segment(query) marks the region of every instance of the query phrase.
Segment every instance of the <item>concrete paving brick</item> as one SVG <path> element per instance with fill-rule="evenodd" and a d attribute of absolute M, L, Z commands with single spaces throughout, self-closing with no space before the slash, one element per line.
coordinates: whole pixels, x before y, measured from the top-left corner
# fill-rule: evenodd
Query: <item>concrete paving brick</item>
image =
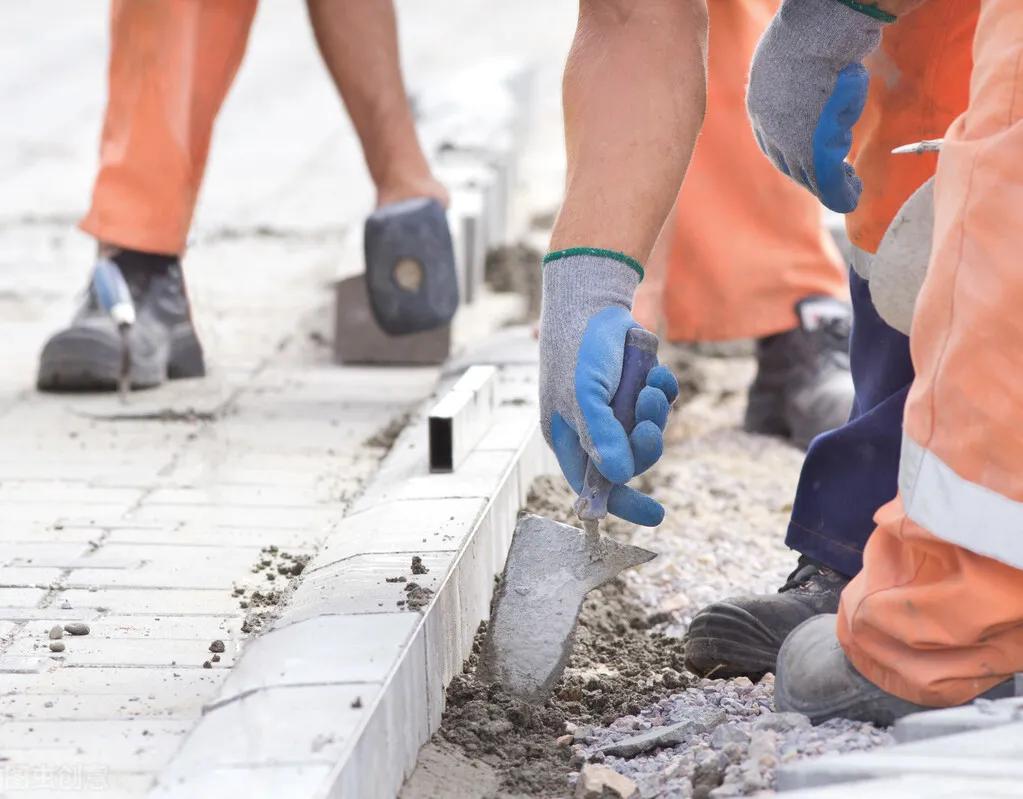
<path fill-rule="evenodd" d="M 468 455 L 458 471 L 446 474 L 422 474 L 410 477 L 401 482 L 367 490 L 359 502 L 359 507 L 367 507 L 373 504 L 402 499 L 471 498 L 475 497 L 490 498 L 506 472 L 514 467 L 514 450 L 489 450 L 485 451 L 475 451 Z"/>
<path fill-rule="evenodd" d="M 48 652 L 49 641 L 45 636 L 33 635 L 20 635 L 8 648 L 5 654 L 9 656 L 52 656 L 66 666 L 103 666 L 129 668 L 148 666 L 163 667 L 199 668 L 210 656 L 208 649 L 209 641 L 201 639 L 141 639 L 121 638 L 105 639 L 92 636 L 64 636 L 65 650 L 58 655 Z M 230 668 L 235 659 L 238 643 L 227 638 L 225 642 L 226 650 L 216 668 Z"/>
<path fill-rule="evenodd" d="M 424 365 L 441 364 L 448 355 L 451 347 L 450 325 L 423 332 L 400 336 L 389 336 L 378 326 L 366 301 L 366 283 L 363 275 L 355 275 L 335 283 L 335 307 L 334 354 L 336 363 L 347 365 L 363 364 L 406 365 L 411 364 Z"/>
<path fill-rule="evenodd" d="M 395 796 L 404 780 L 413 768 L 419 748 L 428 738 L 430 731 L 427 702 L 428 686 L 424 628 L 420 625 L 406 648 L 374 705 L 369 708 L 369 717 L 354 743 L 332 776 L 331 795 L 372 799 Z"/>
<path fill-rule="evenodd" d="M 107 615 L 90 622 L 90 638 L 106 638 L 204 640 L 240 638 L 241 619 L 237 616 L 218 616 L 156 617 L 147 615 L 137 616 L 121 616 Z M 26 630 L 43 632 L 47 629 L 45 621 L 27 623 Z"/>
<path fill-rule="evenodd" d="M 0 554 L 0 566 L 23 566 L 64 568 L 91 550 L 85 542 L 47 541 L 37 542 L 5 542 L 2 546 L 2 554 Z"/>
<path fill-rule="evenodd" d="M 0 606 L 0 618 L 17 623 L 39 620 L 45 621 L 51 624 L 60 621 L 90 621 L 99 615 L 99 611 L 94 608 L 64 609 L 59 607 L 47 607 L 43 608 Z"/>
<path fill-rule="evenodd" d="M 387 553 L 353 556 L 312 573 L 302 582 L 300 589 L 293 598 L 291 614 L 296 618 L 307 618 L 314 613 L 368 614 L 391 613 L 396 611 L 413 612 L 407 608 L 407 586 L 414 582 L 423 588 L 435 592 L 448 570 L 456 554 L 455 550 L 430 552 L 425 550 L 421 552 Z M 421 554 L 423 564 L 430 570 L 427 574 L 413 575 L 410 569 L 411 556 Z M 402 576 L 406 581 L 397 581 Z"/>
<path fill-rule="evenodd" d="M 327 509 L 304 507 L 259 507 L 224 505 L 168 505 L 146 503 L 126 519 L 134 522 L 181 523 L 200 523 L 213 527 L 222 525 L 230 527 L 249 526 L 274 529 L 322 529 L 327 527 L 342 515 L 340 509 Z"/>
<path fill-rule="evenodd" d="M 4 506 L 4 523 L 31 522 L 40 522 L 52 525 L 73 526 L 93 526 L 123 522 L 133 503 L 122 503 L 70 504 L 66 505 L 36 502 L 17 503 Z"/>
<path fill-rule="evenodd" d="M 250 485 L 227 485 L 215 483 L 207 487 L 170 487 L 157 489 L 147 495 L 146 500 L 149 504 L 202 505 L 216 505 L 221 504 L 255 506 L 283 506 L 300 507 L 312 504 L 318 504 L 319 500 L 314 492 L 294 486 Z"/>
<path fill-rule="evenodd" d="M 455 549 L 466 530 L 471 528 L 487 503 L 483 498 L 404 500 L 380 504 L 346 516 L 331 533 L 326 543 L 306 570 L 311 572 L 355 555 L 376 553 L 433 551 Z"/>
<path fill-rule="evenodd" d="M 280 687 L 316 684 L 362 684 L 367 704 L 385 679 L 397 656 L 405 650 L 419 622 L 415 614 L 391 613 L 368 616 L 321 616 L 276 627 L 250 643 L 244 656 L 232 671 L 217 701 L 226 701 L 243 694 L 267 687 Z"/>
<path fill-rule="evenodd" d="M 47 694 L 100 695 L 118 695 L 122 693 L 147 697 L 151 694 L 179 698 L 181 702 L 190 701 L 197 709 L 213 695 L 228 675 L 228 671 L 185 668 L 179 669 L 154 669 L 109 667 L 55 668 L 36 673 L 12 674 L 0 673 L 0 694 L 15 693 L 19 695 Z"/>
<path fill-rule="evenodd" d="M 168 777 L 168 782 L 161 782 L 150 795 L 154 799 L 193 799 L 200 796 L 242 797 L 248 799 L 280 799 L 287 796 L 315 796 L 317 787 L 327 781 L 331 768 L 325 764 L 285 765 L 247 764 L 241 767 L 225 767 L 209 768 L 193 774 L 183 775 L 176 779 Z"/>
<path fill-rule="evenodd" d="M 58 568 L 38 566 L 5 566 L 0 568 L 0 588 L 41 588 L 48 589 L 50 585 L 56 583 L 61 576 L 62 570 Z"/>
<path fill-rule="evenodd" d="M 180 740 L 189 730 L 191 723 L 157 719 L 90 721 L 70 720 L 48 721 L 7 721 L 0 726 L 0 744 L 8 766 L 61 763 L 122 768 L 129 763 L 138 770 L 153 770 L 162 765 L 180 744 Z"/>
<path fill-rule="evenodd" d="M 69 589 L 57 592 L 53 602 L 54 607 L 60 607 L 65 600 L 70 603 L 72 609 L 101 609 L 115 614 L 178 615 L 227 615 L 238 612 L 237 598 L 231 596 L 230 592 L 220 589 L 105 588 L 94 591 L 79 589 Z M 0 603 L 4 600 L 0 589 Z"/>
<path fill-rule="evenodd" d="M 213 526 L 195 522 L 178 525 L 170 525 L 163 527 L 115 527 L 106 537 L 106 544 L 143 544 L 168 547 L 183 545 L 213 547 L 230 547 L 245 548 L 256 551 L 271 544 L 293 552 L 312 551 L 327 534 L 328 530 L 278 529 L 271 527 L 237 527 Z"/>
<path fill-rule="evenodd" d="M 23 720 L 95 720 L 143 718 L 157 718 L 194 721 L 200 717 L 201 711 L 193 695 L 182 696 L 172 693 L 161 691 L 146 695 L 128 693 L 89 695 L 74 693 L 0 695 L 0 717 L 15 718 Z"/>
<path fill-rule="evenodd" d="M 245 548 L 170 546 L 153 547 L 141 546 L 106 545 L 95 557 L 96 568 L 74 568 L 63 580 L 69 588 L 97 586 L 101 587 L 220 588 L 229 589 L 237 576 L 246 574 L 257 561 L 259 554 Z M 5 570 L 0 570 L 1 581 Z"/>
<path fill-rule="evenodd" d="M 537 414 L 534 408 L 525 410 L 520 407 L 499 407 L 494 414 L 492 426 L 476 447 L 480 450 L 517 450 L 529 437 L 533 428 L 537 423 Z"/>
<path fill-rule="evenodd" d="M 966 706 L 920 712 L 904 717 L 896 722 L 893 732 L 895 738 L 899 743 L 904 743 L 979 729 L 999 726 L 1023 720 L 1023 696 L 994 701 L 980 700 Z"/>
<path fill-rule="evenodd" d="M 269 688 L 208 709 L 189 738 L 188 745 L 176 759 L 175 767 L 202 770 L 211 767 L 236 767 L 248 764 L 271 764 L 334 763 L 365 717 L 366 707 L 355 707 L 366 692 L 364 685 L 316 685 Z"/>
<path fill-rule="evenodd" d="M 58 543 L 66 544 L 77 543 L 87 543 L 103 533 L 103 529 L 93 524 L 64 524 L 64 522 L 20 520 L 7 519 L 6 514 L 0 526 L 0 538 L 5 550 L 8 543 L 32 544 L 39 543 L 45 544 Z"/>
<path fill-rule="evenodd" d="M 138 501 L 143 493 L 141 489 L 94 487 L 85 482 L 73 481 L 43 481 L 39 480 L 27 481 L 6 480 L 0 483 L 0 501 L 3 505 L 36 504 L 42 503 L 60 508 L 66 505 L 119 505 L 127 507 Z"/>
<path fill-rule="evenodd" d="M 47 589 L 22 587 L 0 587 L 0 607 L 29 608 L 36 608 L 48 593 Z"/>
<path fill-rule="evenodd" d="M 44 671 L 51 666 L 50 658 L 33 655 L 17 655 L 1 654 L 0 659 L 0 675 L 19 674 L 36 674 Z"/>

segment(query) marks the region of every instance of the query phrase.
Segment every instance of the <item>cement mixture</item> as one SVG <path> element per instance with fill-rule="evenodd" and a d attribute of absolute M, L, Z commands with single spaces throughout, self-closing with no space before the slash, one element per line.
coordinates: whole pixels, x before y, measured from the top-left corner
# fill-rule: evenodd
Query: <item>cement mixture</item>
<path fill-rule="evenodd" d="M 418 768 L 403 789 L 402 798 L 572 797 L 584 768 L 587 784 L 602 782 L 605 766 L 626 777 L 625 788 L 604 783 L 603 795 L 655 797 L 729 797 L 771 791 L 779 764 L 828 752 L 867 749 L 890 743 L 889 733 L 867 724 L 837 721 L 814 728 L 802 715 L 773 713 L 773 676 L 760 681 L 699 679 L 684 671 L 681 637 L 694 613 L 707 603 L 734 593 L 775 590 L 795 565 L 795 556 L 782 542 L 803 453 L 778 440 L 745 434 L 738 429 L 753 368 L 750 358 L 716 358 L 680 351 L 669 354 L 684 386 L 684 396 L 669 425 L 664 459 L 639 482 L 667 506 L 666 521 L 654 531 L 613 521 L 605 528 L 623 539 L 658 552 L 661 556 L 590 595 L 584 605 L 569 666 L 549 701 L 537 708 L 522 706 L 493 686 L 480 685 L 474 673 L 479 647 L 450 686 L 442 727 L 423 750 Z M 537 481 L 528 509 L 571 524 L 573 495 L 561 478 Z"/>

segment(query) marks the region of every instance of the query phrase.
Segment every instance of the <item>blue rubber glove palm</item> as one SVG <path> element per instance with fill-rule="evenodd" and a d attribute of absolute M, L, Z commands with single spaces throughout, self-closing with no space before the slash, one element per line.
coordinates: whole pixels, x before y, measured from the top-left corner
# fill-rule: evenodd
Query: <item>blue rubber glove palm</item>
<path fill-rule="evenodd" d="M 615 485 L 608 502 L 608 512 L 638 524 L 655 526 L 663 519 L 664 512 L 659 502 L 624 484 L 653 465 L 663 453 L 663 434 L 670 406 L 678 394 L 678 383 L 668 369 L 659 365 L 650 370 L 636 403 L 636 424 L 630 436 L 614 417 L 610 405 L 620 379 L 627 331 L 639 325 L 630 314 L 632 292 L 638 282 L 636 274 L 619 262 L 585 255 L 550 262 L 544 268 L 544 304 L 540 335 L 540 393 L 543 430 L 565 476 L 577 493 L 581 490 L 587 461 L 592 458 L 600 472 Z"/>
<path fill-rule="evenodd" d="M 761 40 L 752 61 L 747 99 L 747 108 L 758 145 L 779 170 L 811 191 L 828 209 L 845 214 L 855 209 L 863 186 L 846 159 L 852 143 L 852 128 L 863 111 L 870 82 L 862 60 L 879 45 L 883 26 L 895 19 L 878 9 L 843 0 L 785 0 Z"/>

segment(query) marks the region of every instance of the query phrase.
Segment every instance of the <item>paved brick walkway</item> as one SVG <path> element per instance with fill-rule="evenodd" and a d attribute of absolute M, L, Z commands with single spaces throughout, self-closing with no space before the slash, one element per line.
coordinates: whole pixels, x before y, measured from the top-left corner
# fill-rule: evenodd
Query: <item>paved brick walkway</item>
<path fill-rule="evenodd" d="M 354 137 L 320 63 L 303 8 L 262 3 L 245 63 L 221 117 L 185 270 L 213 370 L 208 378 L 135 394 L 125 407 L 115 397 L 45 396 L 33 391 L 36 360 L 44 338 L 67 321 L 84 285 L 94 243 L 72 228 L 88 201 L 105 90 L 106 5 L 59 0 L 46 8 L 24 5 L 7 9 L 0 39 L 0 288 L 0 752 L 0 796 L 141 796 L 173 755 L 290 578 L 287 572 L 316 550 L 385 453 L 389 426 L 433 389 L 435 369 L 339 369 L 330 364 L 330 283 L 337 275 L 337 255 L 349 225 L 358 224 L 373 196 Z M 445 16 L 412 2 L 401 4 L 406 67 L 412 89 L 451 68 L 450 50 L 438 41 L 456 42 L 464 64 L 479 56 L 552 54 L 547 67 L 555 75 L 571 28 L 571 10 L 552 12 L 538 1 L 500 10 L 455 0 Z M 50 628 L 82 620 L 92 629 L 87 636 L 64 636 L 64 652 L 50 652 Z M 531 168 L 556 187 L 561 175 L 542 157 Z M 216 663 L 208 647 L 217 639 L 225 644 Z M 557 107 L 556 90 L 543 107 Z"/>

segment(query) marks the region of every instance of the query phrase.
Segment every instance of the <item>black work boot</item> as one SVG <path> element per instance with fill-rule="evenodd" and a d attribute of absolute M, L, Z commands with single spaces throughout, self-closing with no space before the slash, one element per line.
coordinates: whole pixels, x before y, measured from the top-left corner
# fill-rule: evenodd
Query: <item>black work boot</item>
<path fill-rule="evenodd" d="M 808 297 L 796 305 L 799 325 L 792 330 L 759 339 L 757 343 L 758 374 L 750 389 L 744 427 L 749 432 L 786 437 L 801 448 L 806 448 L 814 437 L 823 432 L 840 426 L 848 420 L 854 397 L 849 361 L 849 339 L 851 323 L 851 307 L 846 303 L 831 297 Z"/>
<path fill-rule="evenodd" d="M 886 692 L 859 673 L 849 661 L 839 643 L 836 630 L 836 616 L 830 614 L 817 617 L 802 624 L 789 635 L 779 653 L 775 689 L 775 701 L 778 712 L 797 712 L 809 717 L 814 725 L 834 718 L 842 718 L 888 726 L 905 715 L 935 708 L 915 704 Z M 1014 681 L 1010 679 L 1002 682 L 980 695 L 983 699 L 999 699 L 1014 696 Z"/>
<path fill-rule="evenodd" d="M 745 676 L 758 681 L 765 673 L 774 671 L 779 650 L 789 633 L 802 622 L 816 615 L 836 612 L 841 592 L 848 582 L 848 578 L 805 556 L 800 556 L 797 567 L 776 594 L 739 596 L 708 605 L 695 616 L 684 639 L 686 668 L 698 675 L 719 678 Z"/>
<path fill-rule="evenodd" d="M 129 288 L 135 307 L 136 320 L 129 333 L 131 366 L 130 383 L 132 388 L 154 387 L 169 378 L 201 377 L 205 374 L 203 352 L 193 326 L 180 263 L 177 257 L 121 250 L 107 256 L 119 267 Z M 91 283 L 84 301 L 69 327 L 52 336 L 46 343 L 41 354 L 36 387 L 44 391 L 103 391 L 117 389 L 122 366 L 122 339 L 116 324 L 100 306 Z"/>

